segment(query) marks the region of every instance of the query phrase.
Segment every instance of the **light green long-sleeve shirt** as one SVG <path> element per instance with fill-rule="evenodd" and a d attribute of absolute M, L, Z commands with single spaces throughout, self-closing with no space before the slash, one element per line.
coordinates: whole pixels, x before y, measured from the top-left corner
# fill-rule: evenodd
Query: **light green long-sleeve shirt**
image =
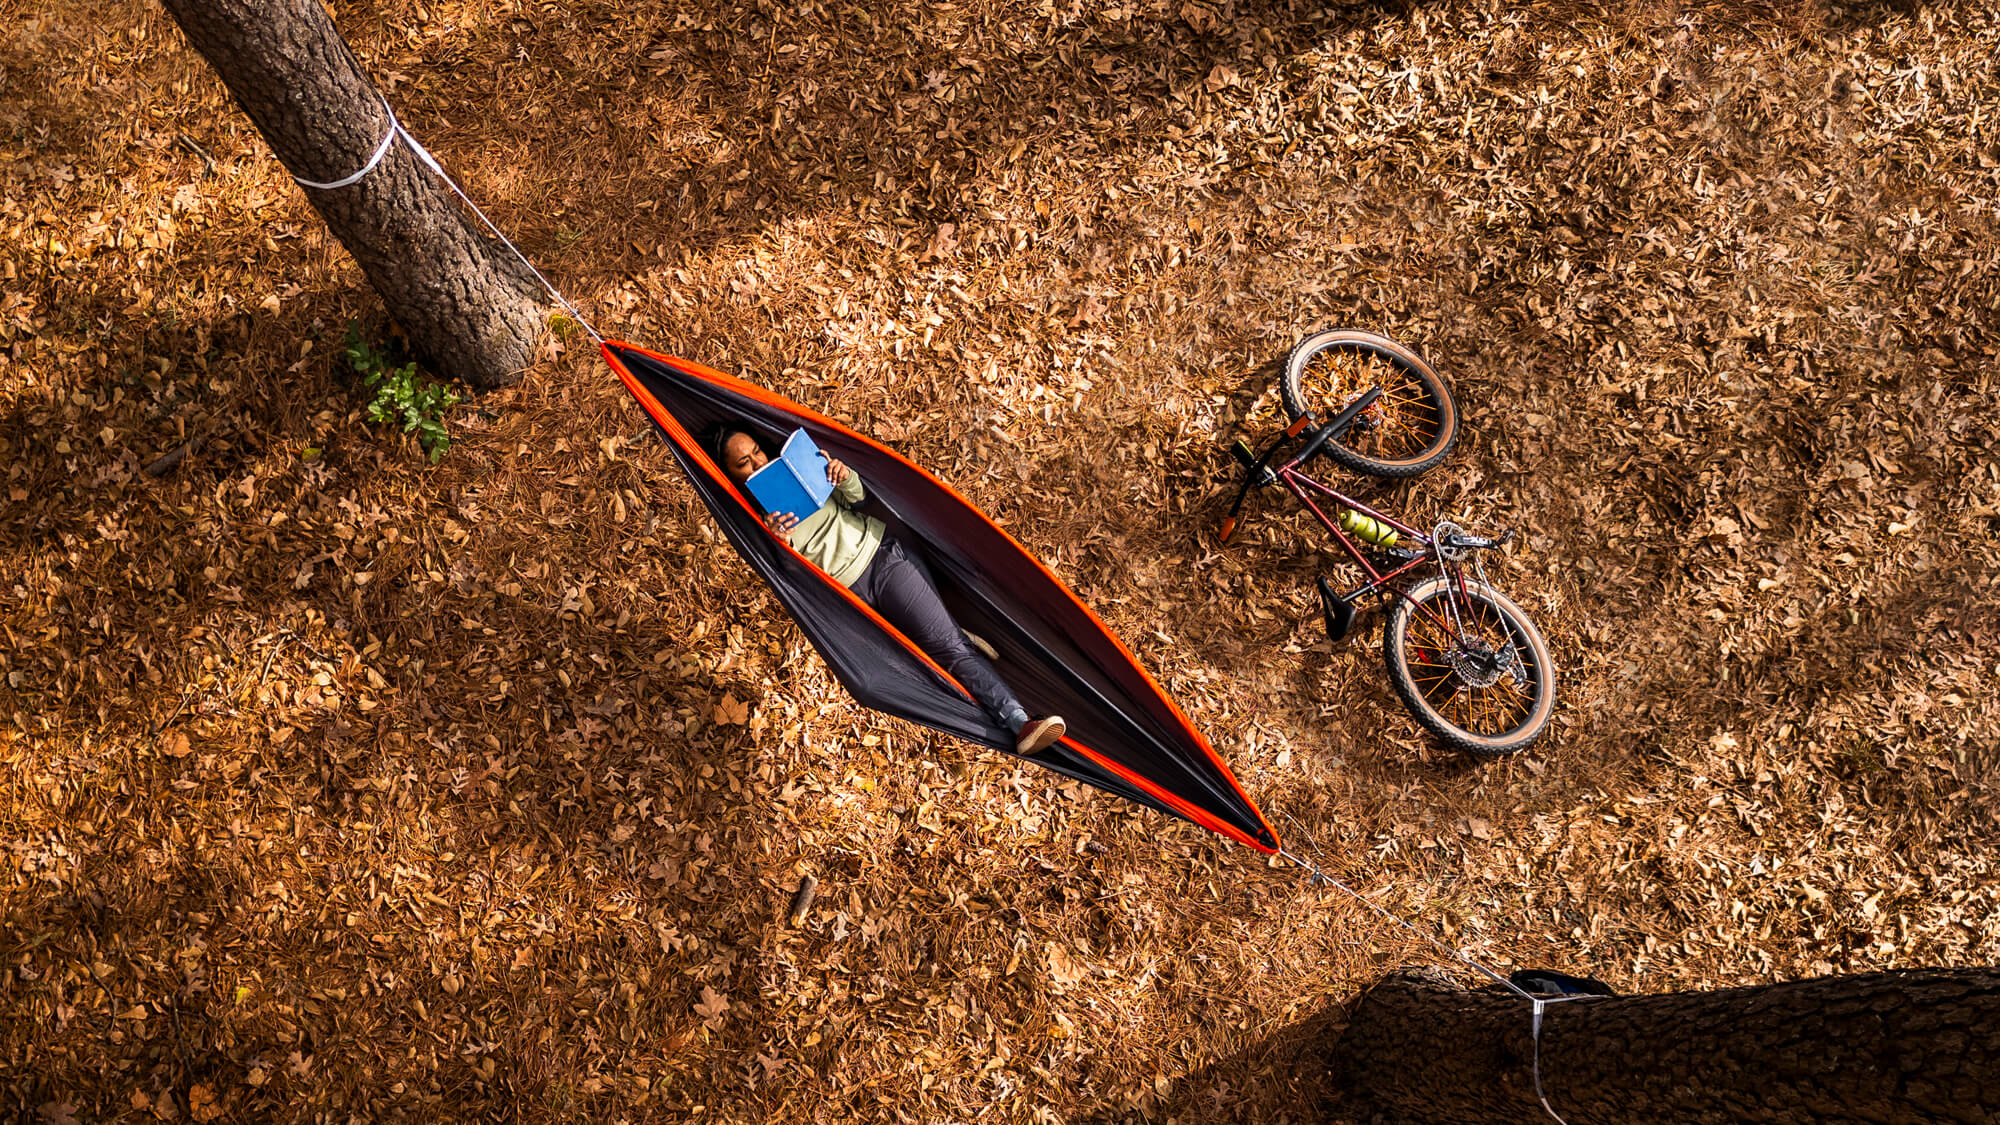
<path fill-rule="evenodd" d="M 851 587 L 867 568 L 883 537 L 885 526 L 881 520 L 853 511 L 852 507 L 866 497 L 859 475 L 850 471 L 845 481 L 836 487 L 827 502 L 792 528 L 786 537 L 793 548 L 840 583 Z"/>

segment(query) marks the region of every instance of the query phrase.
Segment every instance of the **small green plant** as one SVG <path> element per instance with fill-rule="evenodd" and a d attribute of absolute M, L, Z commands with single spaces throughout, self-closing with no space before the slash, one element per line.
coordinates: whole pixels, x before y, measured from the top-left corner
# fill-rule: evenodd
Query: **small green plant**
<path fill-rule="evenodd" d="M 362 377 L 364 385 L 374 392 L 367 409 L 369 419 L 376 422 L 400 423 L 404 432 L 414 432 L 433 465 L 444 455 L 451 441 L 443 419 L 446 410 L 460 402 L 460 397 L 448 388 L 419 374 L 414 362 L 397 367 L 383 351 L 363 340 L 356 326 L 350 325 L 347 337 L 346 358 L 353 371 Z"/>

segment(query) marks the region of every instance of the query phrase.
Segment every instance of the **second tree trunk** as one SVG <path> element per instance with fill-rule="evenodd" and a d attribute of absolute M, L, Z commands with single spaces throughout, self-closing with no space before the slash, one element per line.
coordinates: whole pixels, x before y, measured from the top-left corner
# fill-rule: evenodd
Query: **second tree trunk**
<path fill-rule="evenodd" d="M 1739 1125 L 1972 1123 L 2000 1120 L 2000 970 L 1970 969 L 1879 973 L 1710 992 L 1579 999 L 1547 1005 L 1541 1036 L 1541 1076 L 1550 1105 L 1570 1125 Z M 1387 1121 L 1492 1125 L 1553 1121 L 1535 1099 L 1531 1078 L 1530 1003 L 1509 991 L 1467 991 L 1432 974 L 1392 974 L 1363 995 L 1332 1059 L 1339 1078 L 1352 1097 Z"/>

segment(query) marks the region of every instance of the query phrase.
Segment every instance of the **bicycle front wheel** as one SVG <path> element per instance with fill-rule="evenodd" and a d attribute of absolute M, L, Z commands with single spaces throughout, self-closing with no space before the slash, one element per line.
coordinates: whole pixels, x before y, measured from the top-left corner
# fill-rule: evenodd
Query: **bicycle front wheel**
<path fill-rule="evenodd" d="M 1415 719 L 1443 742 L 1482 758 L 1500 757 L 1526 748 L 1543 733 L 1553 712 L 1556 676 L 1546 640 L 1521 607 L 1495 589 L 1467 580 L 1462 590 L 1454 576 L 1440 574 L 1406 590 L 1407 597 L 1393 596 L 1385 622 L 1384 651 L 1392 686 Z"/>
<path fill-rule="evenodd" d="M 1309 335 L 1294 346 L 1286 361 L 1279 389 L 1286 409 L 1294 420 L 1312 410 L 1325 422 L 1372 387 L 1382 392 L 1376 402 L 1356 418 L 1346 433 L 1322 446 L 1322 452 L 1342 466 L 1359 473 L 1386 478 L 1411 478 L 1435 466 L 1448 455 L 1458 433 L 1459 417 L 1445 381 L 1414 352 L 1382 336 L 1356 330 L 1325 330 Z"/>

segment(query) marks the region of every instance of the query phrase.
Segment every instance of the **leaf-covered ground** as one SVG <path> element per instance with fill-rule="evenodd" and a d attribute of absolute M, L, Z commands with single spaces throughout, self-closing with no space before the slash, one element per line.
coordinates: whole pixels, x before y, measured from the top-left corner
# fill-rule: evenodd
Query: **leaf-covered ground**
<path fill-rule="evenodd" d="M 1387 908 L 1491 963 L 1586 970 L 1628 990 L 1671 990 L 2000 957 L 1993 864 L 2000 334 L 2000 21 L 1983 5 L 1423 3 L 1386 7 L 1268 2 L 640 4 L 384 0 L 334 13 L 407 122 L 606 332 L 733 370 L 847 418 L 937 468 L 1067 576 L 1183 701 L 1287 837 Z M 146 4 L 0 1 L 0 1115 L 50 1120 L 1306 1121 L 1322 1112 L 1320 1041 L 1358 987 L 1427 948 L 1350 901 L 1200 831 L 856 709 L 714 531 L 633 405 L 586 347 L 457 412 L 443 464 L 366 422 L 337 352 L 350 322 L 384 336 L 380 304 L 167 18 Z M 1271 364 L 1307 329 L 1372 327 L 1418 347 L 1453 380 L 1467 428 L 1445 469 L 1370 496 L 1526 532 L 1495 579 L 1545 624 L 1564 674 L 1557 726 L 1531 754 L 1480 767 L 1427 743 L 1388 692 L 1373 631 L 1329 649 L 1309 591 L 1340 564 L 1275 503 L 1226 551 L 1213 543 L 1232 439 L 1272 425 Z M 797 927 L 786 906 L 805 873 L 820 893 Z"/>

